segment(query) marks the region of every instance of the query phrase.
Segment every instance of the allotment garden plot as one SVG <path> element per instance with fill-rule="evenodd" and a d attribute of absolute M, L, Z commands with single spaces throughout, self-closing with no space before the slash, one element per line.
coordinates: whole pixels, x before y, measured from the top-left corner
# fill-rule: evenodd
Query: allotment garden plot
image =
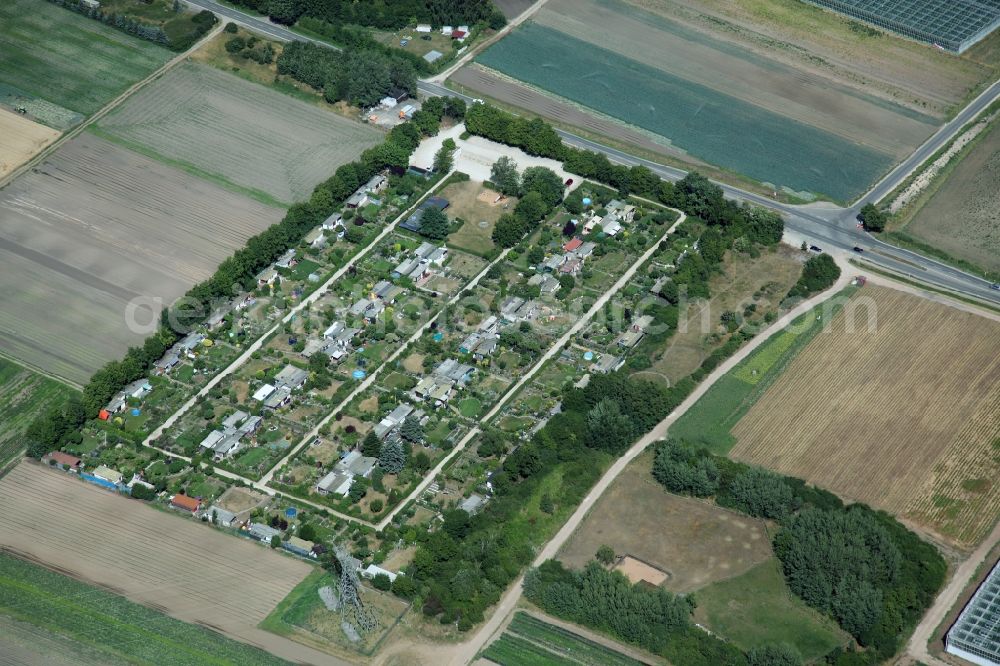
<path fill-rule="evenodd" d="M 357 158 L 363 150 L 380 142 L 383 136 L 377 130 L 326 111 L 318 107 L 206 65 L 186 62 L 145 88 L 100 122 L 100 131 L 143 152 L 149 152 L 185 166 L 211 179 L 226 182 L 287 204 L 307 199 L 315 185 L 331 175 L 336 167 Z"/>
<path fill-rule="evenodd" d="M 6 0 L 0 7 L 0 89 L 0 98 L 5 97 L 12 87 L 28 98 L 37 98 L 84 115 L 91 114 L 133 84 L 147 76 L 168 60 L 172 55 L 166 48 L 134 37 L 44 0 Z M 55 114 L 63 121 L 47 123 L 58 129 L 65 129 L 64 122 L 73 120 L 72 114 Z"/>
<path fill-rule="evenodd" d="M 1000 501 L 997 449 L 1000 438 L 1000 368 L 997 357 L 1000 323 L 902 293 L 880 288 L 866 288 L 855 294 L 855 305 L 870 299 L 877 313 L 877 328 L 869 332 L 865 307 L 846 308 L 833 320 L 829 332 L 820 332 L 731 430 L 737 441 L 730 455 L 741 460 L 769 467 L 913 520 L 965 547 L 972 547 L 994 526 Z M 857 327 L 852 331 L 844 324 L 853 318 Z"/>
<path fill-rule="evenodd" d="M 37 169 L 12 183 L 0 194 L 0 215 L 4 220 L 0 243 L 4 269 L 0 302 L 0 351 L 81 384 L 107 360 L 121 357 L 128 347 L 141 342 L 149 331 L 128 329 L 124 321 L 129 302 L 141 302 L 136 319 L 145 324 L 158 315 L 160 305 L 174 300 L 195 283 L 208 277 L 219 263 L 252 236 L 281 219 L 282 209 L 266 206 L 85 133 L 70 142 Z"/>
<path fill-rule="evenodd" d="M 619 2 L 570 3 L 558 0 L 476 59 L 479 64 L 664 138 L 675 148 L 720 167 L 797 191 L 808 191 L 846 200 L 857 194 L 933 132 L 935 118 L 721 42 L 666 19 Z M 654 54 L 641 46 L 652 42 L 659 45 Z M 516 94 L 503 101 L 517 104 Z"/>

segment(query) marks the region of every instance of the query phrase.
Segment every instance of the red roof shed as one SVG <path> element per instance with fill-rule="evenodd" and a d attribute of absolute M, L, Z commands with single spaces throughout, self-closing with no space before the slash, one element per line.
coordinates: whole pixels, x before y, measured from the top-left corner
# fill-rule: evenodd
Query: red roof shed
<path fill-rule="evenodd" d="M 189 511 L 193 513 L 199 509 L 201 505 L 201 501 L 195 498 L 180 494 L 176 494 L 171 501 L 171 505 L 177 508 Z"/>
<path fill-rule="evenodd" d="M 569 252 L 573 251 L 580 247 L 583 243 L 582 239 L 576 237 L 567 242 L 563 247 L 564 251 Z"/>
<path fill-rule="evenodd" d="M 54 451 L 49 453 L 47 457 L 52 460 L 61 465 L 72 468 L 77 468 L 81 463 L 81 459 L 75 456 L 59 451 Z"/>

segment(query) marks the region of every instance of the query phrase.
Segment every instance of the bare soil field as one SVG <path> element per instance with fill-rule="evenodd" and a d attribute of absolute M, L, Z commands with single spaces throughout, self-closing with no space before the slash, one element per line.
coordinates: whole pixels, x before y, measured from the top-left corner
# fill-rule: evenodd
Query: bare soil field
<path fill-rule="evenodd" d="M 363 150 L 380 142 L 383 135 L 378 130 L 339 116 L 275 90 L 199 63 L 184 63 L 138 93 L 99 122 L 100 129 L 136 149 L 162 157 L 212 179 L 235 185 L 268 200 L 290 203 L 307 199 L 316 184 L 332 175 L 336 167 L 357 158 Z"/>
<path fill-rule="evenodd" d="M 633 583 L 644 582 L 654 586 L 658 586 L 669 580 L 669 575 L 665 572 L 634 557 L 627 554 L 613 569 L 623 574 Z"/>
<path fill-rule="evenodd" d="M 558 559 L 568 566 L 579 569 L 592 559 L 601 545 L 609 545 L 620 556 L 631 556 L 669 574 L 663 586 L 674 592 L 685 593 L 742 573 L 772 556 L 769 539 L 764 522 L 722 509 L 712 504 L 667 493 L 651 476 L 652 452 L 647 452 L 631 463 L 602 496 L 559 553 Z"/>
<path fill-rule="evenodd" d="M 160 511 L 85 483 L 63 473 L 25 461 L 0 480 L 0 547 L 82 581 L 100 586 L 186 622 L 200 624 L 295 662 L 316 663 L 328 657 L 256 628 L 258 623 L 312 570 L 312 566 L 259 545 L 218 532 L 193 520 Z"/>
<path fill-rule="evenodd" d="M 941 118 L 974 91 L 994 78 L 1000 63 L 989 52 L 989 40 L 959 57 L 889 34 L 871 34 L 857 23 L 799 0 L 625 0 L 630 4 L 682 23 L 710 35 L 847 86 Z"/>
<path fill-rule="evenodd" d="M 60 136 L 60 132 L 32 121 L 17 114 L 0 107 L 0 179 L 39 152 L 53 141 Z"/>
<path fill-rule="evenodd" d="M 1000 121 L 994 121 L 979 140 L 947 175 L 930 198 L 916 212 L 903 230 L 909 234 L 955 257 L 963 259 L 988 270 L 1000 271 Z"/>
<path fill-rule="evenodd" d="M 283 210 L 261 204 L 85 133 L 71 141 L 33 171 L 14 181 L 0 193 L 0 262 L 4 266 L 0 286 L 0 351 L 81 385 L 100 366 L 143 340 L 149 331 L 130 331 L 124 321 L 129 302 L 140 303 L 135 320 L 142 325 L 157 318 L 162 305 L 172 302 L 195 283 L 208 277 L 219 263 L 252 236 L 281 219 Z"/>
<path fill-rule="evenodd" d="M 844 496 L 893 512 L 964 548 L 974 547 L 993 526 L 1000 512 L 1000 456 L 1000 360 L 997 355 L 1000 323 L 895 290 L 876 287 L 861 290 L 854 296 L 854 308 L 846 307 L 796 358 L 731 431 L 737 440 L 732 457 L 802 478 Z M 878 313 L 875 330 L 868 330 L 868 310 Z"/>

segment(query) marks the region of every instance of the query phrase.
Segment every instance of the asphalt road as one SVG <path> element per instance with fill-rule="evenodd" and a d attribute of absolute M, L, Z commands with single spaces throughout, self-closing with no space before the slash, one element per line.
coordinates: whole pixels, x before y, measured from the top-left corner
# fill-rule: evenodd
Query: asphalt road
<path fill-rule="evenodd" d="M 1000 291 L 991 289 L 989 281 L 916 253 L 883 242 L 857 227 L 856 215 L 861 206 L 869 202 L 878 202 L 893 190 L 932 155 L 948 143 L 961 129 L 1000 96 L 1000 81 L 996 81 L 950 121 L 850 207 L 783 204 L 767 197 L 718 182 L 728 197 L 777 210 L 784 215 L 786 227 L 824 250 L 851 250 L 857 246 L 864 250 L 859 257 L 879 268 L 903 275 L 928 284 L 1000 305 Z M 285 27 L 218 3 L 214 0 L 184 0 L 190 5 L 209 10 L 279 41 L 305 40 L 330 46 L 324 42 L 301 35 Z M 675 181 L 685 177 L 686 171 L 656 163 L 557 128 L 558 133 L 568 145 L 606 154 L 611 161 L 630 166 L 642 164 L 661 177 Z M 418 82 L 418 89 L 423 95 L 460 97 L 470 104 L 474 98 L 454 91 L 438 83 L 423 80 Z"/>

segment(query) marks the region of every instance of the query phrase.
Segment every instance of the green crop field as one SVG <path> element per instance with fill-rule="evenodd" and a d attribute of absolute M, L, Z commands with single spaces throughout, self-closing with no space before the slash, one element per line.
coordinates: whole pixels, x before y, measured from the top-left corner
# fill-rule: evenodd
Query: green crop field
<path fill-rule="evenodd" d="M 790 326 L 772 336 L 732 370 L 717 381 L 668 431 L 669 436 L 703 445 L 716 454 L 726 455 L 736 443 L 736 438 L 729 432 L 783 371 L 800 350 L 822 330 L 825 324 L 840 308 L 847 297 L 855 291 L 849 286 L 837 299 L 829 313 L 822 316 L 823 305 L 797 318 Z"/>
<path fill-rule="evenodd" d="M 144 78 L 166 62 L 172 53 L 164 47 L 128 35 L 71 11 L 42 0 L 4 0 L 0 5 L 0 81 L 59 106 L 87 115 L 92 113 L 136 82 Z"/>
<path fill-rule="evenodd" d="M 570 631 L 548 623 L 524 612 L 517 612 L 507 629 L 508 634 L 514 634 L 563 657 L 571 659 L 573 663 L 582 664 L 586 666 L 640 666 L 640 662 L 616 651 L 582 637 Z"/>
<path fill-rule="evenodd" d="M 501 666 L 575 666 L 578 662 L 559 656 L 532 642 L 510 634 L 505 633 L 484 651 L 483 656 Z"/>
<path fill-rule="evenodd" d="M 217 665 L 226 663 L 264 666 L 288 663 L 256 648 L 231 640 L 205 628 L 185 623 L 111 593 L 0 553 L 0 614 L 68 638 L 88 650 L 95 650 L 106 656 L 109 663 L 147 664 L 161 666 Z"/>
<path fill-rule="evenodd" d="M 847 200 L 862 191 L 893 163 L 894 157 L 768 110 L 541 25 L 529 21 L 477 57 L 477 63 L 666 138 L 695 157 L 761 181 Z"/>
<path fill-rule="evenodd" d="M 806 660 L 818 659 L 838 646 L 846 644 L 848 638 L 832 620 L 821 615 L 792 594 L 788 589 L 775 558 L 771 558 L 739 576 L 712 584 L 697 591 L 698 614 L 712 631 L 744 649 L 775 643 L 786 643 L 795 646 Z"/>
<path fill-rule="evenodd" d="M 25 447 L 21 437 L 35 417 L 63 404 L 69 397 L 77 392 L 66 385 L 36 373 L 13 362 L 0 358 L 0 405 L 3 405 L 4 415 L 0 422 L 0 468 Z"/>

